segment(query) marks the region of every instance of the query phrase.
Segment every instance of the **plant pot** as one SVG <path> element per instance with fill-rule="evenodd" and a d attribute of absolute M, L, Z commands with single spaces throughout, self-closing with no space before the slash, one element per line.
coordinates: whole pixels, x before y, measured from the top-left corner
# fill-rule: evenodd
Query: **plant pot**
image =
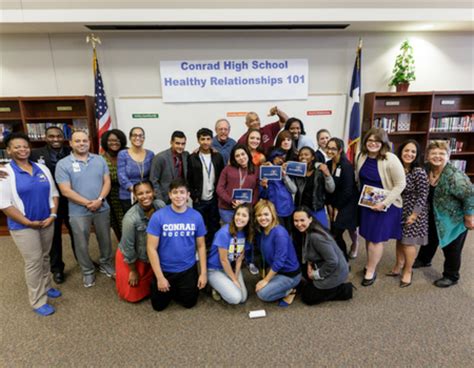
<path fill-rule="evenodd" d="M 407 82 L 405 83 L 401 83 L 396 85 L 396 92 L 407 92 L 410 84 Z"/>

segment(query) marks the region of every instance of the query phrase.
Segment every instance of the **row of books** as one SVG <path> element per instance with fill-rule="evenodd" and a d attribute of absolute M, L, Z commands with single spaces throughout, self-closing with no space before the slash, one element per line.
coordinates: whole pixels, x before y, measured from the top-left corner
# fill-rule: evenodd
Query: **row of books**
<path fill-rule="evenodd" d="M 430 126 L 430 132 L 443 132 L 447 131 L 462 132 L 469 132 L 474 131 L 474 114 L 470 115 L 459 117 L 446 117 L 434 119 L 431 119 Z"/>
<path fill-rule="evenodd" d="M 8 157 L 8 156 L 5 149 L 0 149 L 0 164 L 4 164 L 9 162 L 11 160 Z"/>
<path fill-rule="evenodd" d="M 458 153 L 463 151 L 464 142 L 462 141 L 460 141 L 453 137 L 449 138 L 442 138 L 439 140 L 443 140 L 447 142 L 451 153 Z"/>
<path fill-rule="evenodd" d="M 50 122 L 44 123 L 27 123 L 27 134 L 30 139 L 34 141 L 40 140 L 44 140 L 46 136 L 45 133 L 47 128 L 53 126 L 59 127 L 64 133 L 65 139 L 70 139 L 72 132 L 76 130 L 80 130 L 84 131 L 88 134 L 87 120 L 83 119 L 73 119 L 72 124 L 64 123 L 54 123 Z"/>
<path fill-rule="evenodd" d="M 466 172 L 466 168 L 467 162 L 466 160 L 450 160 L 450 163 L 455 167 L 461 171 L 465 173 Z"/>
<path fill-rule="evenodd" d="M 398 117 L 396 118 L 381 117 L 374 120 L 374 126 L 377 127 L 382 128 L 388 133 L 399 131 L 409 131 L 411 126 L 411 114 L 398 114 Z"/>

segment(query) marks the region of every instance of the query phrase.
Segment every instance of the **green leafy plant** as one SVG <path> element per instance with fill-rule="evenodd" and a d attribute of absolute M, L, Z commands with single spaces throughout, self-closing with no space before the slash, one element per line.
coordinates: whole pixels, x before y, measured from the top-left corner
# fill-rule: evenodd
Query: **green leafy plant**
<path fill-rule="evenodd" d="M 400 45 L 400 54 L 396 58 L 394 67 L 392 72 L 393 74 L 389 83 L 389 86 L 394 86 L 405 83 L 408 83 L 416 79 L 415 74 L 415 70 L 413 52 L 413 48 L 407 39 Z"/>

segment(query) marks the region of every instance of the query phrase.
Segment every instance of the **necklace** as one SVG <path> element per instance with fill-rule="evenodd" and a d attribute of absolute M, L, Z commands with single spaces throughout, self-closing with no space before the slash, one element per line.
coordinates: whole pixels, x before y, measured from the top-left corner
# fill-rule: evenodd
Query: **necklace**
<path fill-rule="evenodd" d="M 437 174 L 435 174 L 431 171 L 430 170 L 429 177 L 430 183 L 432 186 L 436 186 L 440 179 L 441 173 Z"/>

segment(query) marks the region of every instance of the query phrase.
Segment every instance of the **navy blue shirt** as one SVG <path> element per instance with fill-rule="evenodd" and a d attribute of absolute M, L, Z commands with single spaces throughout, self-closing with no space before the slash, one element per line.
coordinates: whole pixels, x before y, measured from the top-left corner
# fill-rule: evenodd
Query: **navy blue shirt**
<path fill-rule="evenodd" d="M 32 175 L 22 169 L 12 159 L 11 166 L 15 174 L 15 180 L 17 192 L 24 205 L 25 217 L 32 221 L 42 221 L 49 217 L 50 213 L 50 205 L 49 201 L 51 188 L 48 179 L 41 169 L 33 162 L 30 162 L 33 168 Z M 9 230 L 18 230 L 27 229 L 28 227 L 8 218 L 7 220 Z"/>

